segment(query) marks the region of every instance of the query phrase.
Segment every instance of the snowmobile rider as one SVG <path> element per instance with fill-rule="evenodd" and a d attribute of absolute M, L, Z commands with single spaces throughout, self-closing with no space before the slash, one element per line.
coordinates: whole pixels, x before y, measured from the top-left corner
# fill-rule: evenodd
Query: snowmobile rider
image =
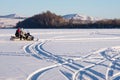
<path fill-rule="evenodd" d="M 19 29 L 21 28 L 18 28 L 15 33 L 15 37 L 14 38 L 22 40 L 22 39 L 25 40 L 34 40 L 34 37 L 32 35 L 31 36 L 29 32 L 26 33 L 23 28 Z"/>
<path fill-rule="evenodd" d="M 20 40 L 24 39 L 25 41 L 26 37 L 26 33 L 23 28 L 21 28 L 20 35 Z"/>
<path fill-rule="evenodd" d="M 20 38 L 20 35 L 21 31 L 19 27 L 16 31 L 15 36 L 19 38 Z"/>

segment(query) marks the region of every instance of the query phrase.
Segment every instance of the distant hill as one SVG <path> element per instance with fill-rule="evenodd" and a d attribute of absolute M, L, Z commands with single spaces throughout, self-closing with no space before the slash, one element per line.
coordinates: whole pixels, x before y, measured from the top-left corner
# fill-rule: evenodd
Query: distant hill
<path fill-rule="evenodd" d="M 6 18 L 19 19 L 25 19 L 27 17 L 16 15 L 18 14 L 8 14 L 10 15 L 6 15 L 0 16 L 0 18 Z"/>
<path fill-rule="evenodd" d="M 8 14 L 10 15 L 6 15 L 2 16 L 4 15 L 0 16 L 0 28 L 11 28 L 15 27 L 17 23 L 24 20 L 25 19 L 27 18 L 25 17 L 23 17 L 16 14 Z"/>
<path fill-rule="evenodd" d="M 70 21 L 70 23 L 77 24 L 81 24 L 94 23 L 97 21 L 102 20 L 102 19 L 94 17 L 84 15 L 78 14 L 69 14 L 62 16 L 63 18 Z"/>
<path fill-rule="evenodd" d="M 60 27 L 65 25 L 65 19 L 61 16 L 55 14 L 49 11 L 45 12 L 44 12 L 40 14 L 38 14 L 26 19 L 23 21 L 18 23 L 16 27 L 30 28 L 54 28 L 55 27 L 60 28 L 62 28 Z"/>
<path fill-rule="evenodd" d="M 62 16 L 63 18 L 67 19 L 71 20 L 69 19 L 80 20 L 84 20 L 97 21 L 102 19 L 98 18 L 97 18 L 89 16 L 78 14 L 69 14 Z"/>

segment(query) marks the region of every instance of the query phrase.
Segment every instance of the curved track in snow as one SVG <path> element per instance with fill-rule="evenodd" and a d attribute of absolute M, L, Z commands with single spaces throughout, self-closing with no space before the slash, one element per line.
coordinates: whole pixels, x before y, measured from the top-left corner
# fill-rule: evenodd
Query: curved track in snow
<path fill-rule="evenodd" d="M 38 59 L 43 59 L 48 60 L 48 59 L 55 63 L 57 63 L 57 64 L 45 67 L 38 70 L 34 72 L 28 76 L 27 80 L 36 80 L 37 78 L 37 76 L 38 78 L 40 74 L 46 71 L 55 67 L 59 66 L 64 63 L 64 59 L 60 58 L 62 57 L 56 56 L 44 50 L 42 47 L 47 41 L 43 42 L 36 42 L 29 45 L 24 46 L 24 51 L 29 54 L 33 56 Z"/>
<path fill-rule="evenodd" d="M 31 44 L 24 46 L 24 51 L 34 57 L 38 59 L 47 60 L 51 61 L 56 64 L 49 66 L 39 69 L 32 73 L 28 76 L 27 80 L 37 80 L 37 79 L 40 75 L 46 71 L 48 71 L 54 68 L 62 66 L 62 67 L 67 70 L 66 71 L 61 69 L 60 72 L 66 77 L 67 77 L 68 80 L 80 80 L 84 79 L 99 80 L 99 79 L 106 80 L 112 79 L 115 80 L 120 79 L 120 73 L 118 72 L 113 71 L 116 70 L 120 70 L 120 64 L 117 62 L 120 61 L 119 58 L 120 54 L 119 56 L 120 49 L 115 47 L 116 48 L 105 48 L 89 54 L 89 55 L 84 56 L 86 57 L 78 58 L 66 59 L 60 56 L 54 55 L 54 54 L 47 51 L 43 48 L 43 45 L 50 41 L 52 39 L 47 39 L 49 40 L 44 40 L 41 42 L 37 41 L 39 42 L 34 42 Z M 93 68 L 97 66 L 102 66 L 106 68 L 107 68 L 106 74 L 102 74 L 104 73 L 98 71 Z M 109 61 L 109 65 L 103 64 L 105 61 Z M 64 72 L 69 71 L 71 72 L 67 72 L 72 75 L 70 76 L 69 76 Z M 88 63 L 91 65 L 85 65 L 79 64 L 82 63 Z M 97 54 L 102 54 L 96 57 L 97 58 L 95 58 L 91 56 L 95 56 Z M 53 39 L 56 40 L 67 40 L 65 39 Z M 112 38 L 104 38 L 107 39 L 114 39 Z M 93 60 L 93 59 L 97 60 L 96 62 L 94 61 Z M 78 63 L 75 61 L 79 61 L 80 63 Z M 111 54 L 111 53 L 115 53 L 116 54 Z M 96 38 L 94 39 L 98 39 L 100 38 Z M 117 39 L 119 38 L 114 38 Z M 81 40 L 83 40 L 82 38 Z M 87 60 L 88 58 L 88 62 Z"/>
<path fill-rule="evenodd" d="M 99 80 L 98 76 L 99 77 L 103 78 L 101 79 L 104 80 L 113 80 L 120 79 L 119 75 L 120 75 L 119 71 L 118 73 L 115 73 L 115 70 L 120 70 L 120 64 L 116 62 L 120 61 L 119 58 L 120 58 L 120 54 L 118 53 L 120 53 L 120 49 L 119 49 L 115 47 L 114 48 L 110 48 L 109 50 L 109 48 L 105 48 L 98 51 L 96 52 L 102 55 L 100 56 L 103 56 L 103 59 L 102 60 L 88 66 L 86 66 L 81 69 L 80 69 L 74 73 L 76 74 L 73 75 L 73 79 L 71 80 L 77 80 L 81 79 L 80 80 L 84 78 L 84 77 L 81 76 L 81 78 L 79 78 L 77 77 L 78 73 L 79 75 L 83 75 L 80 73 L 84 72 L 84 74 L 85 74 L 90 77 L 91 80 Z M 91 69 L 91 68 L 97 66 L 97 65 L 101 66 L 105 66 L 106 65 L 100 65 L 104 62 L 106 61 L 110 61 L 110 64 L 106 66 L 107 69 L 106 74 L 105 75 L 99 72 L 95 72 L 97 73 L 95 74 L 94 75 L 89 73 L 88 75 L 86 72 L 87 71 Z M 111 54 L 109 56 L 109 53 L 113 53 Z M 119 67 L 114 67 L 117 66 Z M 97 74 L 97 78 L 96 76 Z"/>

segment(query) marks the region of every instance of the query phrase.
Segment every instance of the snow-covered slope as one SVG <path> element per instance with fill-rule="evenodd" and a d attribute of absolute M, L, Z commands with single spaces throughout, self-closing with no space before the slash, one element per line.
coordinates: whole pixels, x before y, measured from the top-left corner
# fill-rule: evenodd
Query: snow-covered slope
<path fill-rule="evenodd" d="M 0 16 L 0 28 L 7 28 L 14 27 L 19 21 L 23 21 L 26 17 L 20 16 L 16 14 L 9 14 L 11 15 Z"/>
<path fill-rule="evenodd" d="M 13 27 L 20 21 L 25 20 L 23 19 L 17 19 L 5 18 L 0 18 L 0 28 L 8 28 Z"/>
<path fill-rule="evenodd" d="M 92 21 L 97 21 L 101 19 L 99 18 L 97 18 L 89 16 L 77 14 L 67 14 L 69 15 L 64 15 L 63 18 L 67 19 L 80 20 L 86 20 L 89 21 L 87 20 Z"/>
<path fill-rule="evenodd" d="M 0 18 L 7 18 L 20 19 L 25 19 L 26 17 L 25 16 L 21 16 L 16 14 L 8 14 L 10 15 L 6 15 L 0 16 Z"/>

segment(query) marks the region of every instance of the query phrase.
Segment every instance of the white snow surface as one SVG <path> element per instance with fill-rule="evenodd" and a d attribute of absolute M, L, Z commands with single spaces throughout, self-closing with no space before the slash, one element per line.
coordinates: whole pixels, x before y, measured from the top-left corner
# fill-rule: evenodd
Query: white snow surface
<path fill-rule="evenodd" d="M 0 28 L 14 28 L 12 27 L 16 26 L 17 23 L 24 20 L 25 19 L 20 19 L 8 18 L 0 18 Z"/>
<path fill-rule="evenodd" d="M 0 14 L 0 28 L 10 28 L 16 26 L 17 23 L 24 20 L 24 19 L 28 17 L 23 16 L 20 16 L 16 14 L 8 14 L 10 15 L 5 15 L 1 16 Z"/>
<path fill-rule="evenodd" d="M 35 38 L 35 40 L 33 41 L 11 41 L 9 40 L 11 36 L 15 34 L 15 29 L 0 29 L 0 80 L 119 80 L 120 78 L 120 30 L 118 29 L 25 29 L 25 30 L 30 32 Z"/>

